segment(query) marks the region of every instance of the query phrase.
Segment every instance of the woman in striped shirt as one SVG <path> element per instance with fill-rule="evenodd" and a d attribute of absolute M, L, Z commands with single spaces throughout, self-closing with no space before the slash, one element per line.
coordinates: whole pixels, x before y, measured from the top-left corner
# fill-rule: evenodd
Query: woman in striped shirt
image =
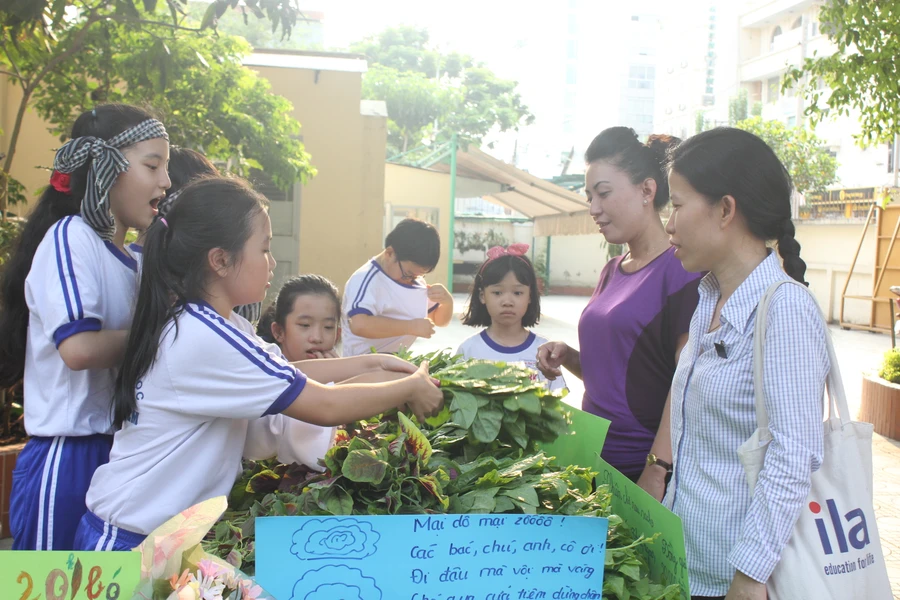
<path fill-rule="evenodd" d="M 666 227 L 677 256 L 688 271 L 709 272 L 699 285 L 700 300 L 690 326 L 689 341 L 681 355 L 673 382 L 670 411 L 674 472 L 664 503 L 683 519 L 692 598 L 766 599 L 765 584 L 778 562 L 809 491 L 811 474 L 822 464 L 823 385 L 830 367 L 826 350 L 826 328 L 813 298 L 795 286 L 780 287 L 769 308 L 764 357 L 766 406 L 773 436 L 758 483 L 750 492 L 736 450 L 757 429 L 752 372 L 753 336 L 757 305 L 769 285 L 791 277 L 803 283 L 805 270 L 791 217 L 792 184 L 788 172 L 771 149 L 760 138 L 738 129 L 718 128 L 688 139 L 672 153 L 669 175 L 673 213 Z M 766 245 L 776 240 L 779 256 Z"/>

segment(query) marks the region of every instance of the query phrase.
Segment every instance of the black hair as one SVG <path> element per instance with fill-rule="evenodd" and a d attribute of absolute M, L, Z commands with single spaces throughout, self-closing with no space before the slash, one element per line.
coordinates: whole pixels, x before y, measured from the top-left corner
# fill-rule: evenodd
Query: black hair
<path fill-rule="evenodd" d="M 257 333 L 261 338 L 272 343 L 276 343 L 270 331 L 272 323 L 277 323 L 284 328 L 286 319 L 293 309 L 296 298 L 305 295 L 322 295 L 333 301 L 335 306 L 335 316 L 339 321 L 341 314 L 341 305 L 337 287 L 328 279 L 320 275 L 307 274 L 293 277 L 286 280 L 279 291 L 277 297 L 273 303 L 269 305 L 260 320 L 257 329 Z"/>
<path fill-rule="evenodd" d="M 393 248 L 398 261 L 410 261 L 422 267 L 433 269 L 439 261 L 441 252 L 440 243 L 440 237 L 434 226 L 424 221 L 407 217 L 399 223 L 387 236 L 385 240 L 385 248 L 389 247 Z"/>
<path fill-rule="evenodd" d="M 671 156 L 670 169 L 685 178 L 691 186 L 713 205 L 726 196 L 732 196 L 753 237 L 765 241 L 776 240 L 785 272 L 799 282 L 804 283 L 806 264 L 800 257 L 800 245 L 795 238 L 795 228 L 792 220 L 791 197 L 793 189 L 790 174 L 772 149 L 756 135 L 736 128 L 721 127 L 703 132 L 688 139 L 674 150 Z"/>
<path fill-rule="evenodd" d="M 60 192 L 50 185 L 45 188 L 38 202 L 28 218 L 13 248 L 11 255 L 3 270 L 0 286 L 0 389 L 14 385 L 24 375 L 27 329 L 30 318 L 25 296 L 25 280 L 31 268 L 35 252 L 51 226 L 64 217 L 78 214 L 86 188 L 88 171 L 92 162 L 89 158 L 86 163 L 70 174 L 70 192 Z M 122 104 L 109 104 L 99 106 L 82 114 L 74 121 L 70 138 L 91 136 L 107 140 L 154 116 L 139 107 Z"/>
<path fill-rule="evenodd" d="M 199 152 L 189 148 L 171 146 L 170 151 L 168 169 L 171 186 L 166 192 L 166 198 L 180 190 L 192 180 L 201 176 L 219 176 L 219 171 L 208 158 Z"/>
<path fill-rule="evenodd" d="M 462 318 L 462 324 L 477 327 L 489 327 L 492 321 L 485 304 L 481 301 L 480 296 L 487 286 L 498 284 L 508 273 L 512 272 L 519 283 L 529 286 L 530 297 L 528 306 L 522 320 L 523 327 L 531 327 L 537 324 L 540 318 L 540 296 L 537 284 L 537 278 L 531 261 L 526 256 L 517 256 L 506 255 L 493 259 L 489 259 L 482 265 L 477 274 L 474 281 L 467 310 Z"/>
<path fill-rule="evenodd" d="M 617 126 L 606 129 L 594 138 L 585 153 L 584 161 L 588 164 L 601 160 L 609 162 L 617 168 L 627 173 L 632 183 L 636 185 L 651 177 L 656 183 L 657 188 L 653 201 L 654 208 L 659 211 L 665 207 L 669 200 L 669 190 L 665 167 L 670 150 L 679 143 L 681 139 L 667 135 L 650 135 L 646 144 L 640 143 L 636 132 L 630 127 Z"/>
<path fill-rule="evenodd" d="M 163 221 L 157 221 L 148 227 L 143 254 L 143 269 L 134 319 L 129 334 L 122 366 L 116 381 L 114 396 L 114 421 L 119 427 L 136 408 L 135 386 L 153 365 L 159 348 L 160 339 L 167 322 L 178 315 L 186 302 L 203 300 L 208 276 L 208 252 L 215 248 L 224 249 L 234 261 L 240 261 L 242 249 L 252 233 L 255 218 L 266 210 L 267 200 L 239 178 L 212 177 L 196 179 L 185 187 Z"/>

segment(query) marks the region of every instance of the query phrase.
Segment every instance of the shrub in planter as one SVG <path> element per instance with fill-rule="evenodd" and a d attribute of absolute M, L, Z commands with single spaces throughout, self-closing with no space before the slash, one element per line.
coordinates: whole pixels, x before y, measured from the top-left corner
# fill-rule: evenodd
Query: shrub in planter
<path fill-rule="evenodd" d="M 885 353 L 882 365 L 877 374 L 864 375 L 863 380 L 859 419 L 864 422 L 872 423 L 875 432 L 893 439 L 900 439 L 900 349 L 893 349 Z"/>
<path fill-rule="evenodd" d="M 900 384 L 900 349 L 895 348 L 886 352 L 883 359 L 882 365 L 878 373 L 879 377 L 893 383 Z"/>

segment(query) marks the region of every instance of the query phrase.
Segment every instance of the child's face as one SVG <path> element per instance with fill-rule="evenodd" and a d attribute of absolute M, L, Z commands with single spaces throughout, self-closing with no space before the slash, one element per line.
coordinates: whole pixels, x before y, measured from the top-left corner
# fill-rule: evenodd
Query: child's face
<path fill-rule="evenodd" d="M 302 294 L 295 297 L 292 309 L 285 319 L 283 328 L 278 322 L 272 323 L 272 334 L 281 347 L 286 359 L 291 362 L 321 357 L 321 354 L 332 350 L 339 339 L 338 309 L 332 297 L 321 294 Z"/>
<path fill-rule="evenodd" d="M 387 264 L 384 268 L 386 274 L 394 280 L 405 285 L 414 285 L 418 279 L 429 273 L 433 270 L 408 260 L 400 261 L 391 247 L 388 247 L 386 254 L 388 259 Z"/>
<path fill-rule="evenodd" d="M 157 213 L 158 204 L 171 184 L 167 171 L 167 165 L 169 157 L 169 148 L 167 140 L 160 138 L 140 142 L 124 150 L 123 154 L 129 162 L 129 168 L 118 176 L 110 191 L 110 208 L 118 224 L 126 228 L 135 228 L 139 230 L 146 230 L 152 222 Z"/>
<path fill-rule="evenodd" d="M 486 286 L 480 294 L 480 301 L 484 303 L 491 318 L 492 324 L 507 325 L 520 324 L 530 304 L 530 286 L 520 283 L 514 273 L 510 270 L 501 281 L 496 284 Z"/>
<path fill-rule="evenodd" d="M 240 256 L 234 258 L 234 262 L 227 269 L 224 281 L 227 296 L 232 306 L 244 305 L 262 301 L 270 284 L 276 263 L 270 251 L 270 246 L 272 237 L 270 220 L 268 214 L 263 210 L 255 218 L 251 234 L 245 243 Z"/>

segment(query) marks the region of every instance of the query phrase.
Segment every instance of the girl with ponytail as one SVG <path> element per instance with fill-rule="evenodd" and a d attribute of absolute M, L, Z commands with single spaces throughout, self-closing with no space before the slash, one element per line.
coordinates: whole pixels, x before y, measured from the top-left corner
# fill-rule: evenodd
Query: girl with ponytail
<path fill-rule="evenodd" d="M 141 108 L 119 104 L 99 106 L 81 115 L 73 125 L 71 139 L 57 151 L 49 184 L 27 222 L 2 278 L 0 321 L 0 386 L 7 387 L 24 378 L 25 427 L 30 438 L 17 461 L 11 490 L 10 523 L 14 550 L 72 550 L 75 530 L 85 510 L 84 497 L 95 468 L 107 461 L 112 440 L 111 403 L 116 368 L 122 359 L 137 289 L 136 262 L 123 245 L 128 228 L 146 229 L 153 220 L 159 203 L 170 183 L 167 173 L 168 139 L 163 125 Z"/>
<path fill-rule="evenodd" d="M 145 536 L 178 513 L 206 499 L 228 494 L 241 468 L 241 455 L 260 460 L 281 452 L 281 443 L 247 442 L 252 423 L 265 419 L 292 419 L 327 428 L 370 417 L 393 408 L 406 408 L 422 420 L 441 409 L 443 394 L 428 375 L 426 362 L 419 368 L 392 355 L 369 355 L 289 363 L 256 335 L 250 322 L 234 313 L 232 307 L 262 301 L 276 265 L 270 251 L 272 232 L 265 199 L 238 178 L 198 178 L 187 185 L 164 217 L 159 218 L 146 232 L 142 273 L 134 320 L 114 390 L 115 437 L 109 462 L 95 471 L 86 500 L 88 510 L 78 528 L 75 545 L 80 550 L 127 550 L 139 545 Z M 277 425 L 256 428 L 255 434 L 299 431 Z M 190 466 L 191 477 L 172 473 Z M 341 382 L 333 386 L 318 382 Z"/>
<path fill-rule="evenodd" d="M 827 330 L 813 298 L 792 284 L 779 287 L 769 307 L 764 353 L 764 381 L 769 427 L 774 437 L 766 452 L 765 465 L 751 495 L 736 450 L 757 428 L 753 379 L 753 343 L 757 304 L 771 284 L 791 278 L 803 283 L 806 268 L 791 218 L 792 184 L 787 170 L 763 140 L 740 129 L 720 128 L 697 134 L 673 150 L 668 174 L 673 210 L 666 228 L 677 255 L 688 271 L 707 272 L 700 285 L 700 301 L 691 322 L 689 342 L 680 358 L 672 387 L 670 424 L 675 475 L 664 502 L 683 519 L 692 598 L 766 599 L 766 582 L 779 559 L 809 492 L 811 474 L 820 467 L 823 455 L 823 390 L 830 367 L 826 347 Z M 766 245 L 774 240 L 778 254 Z"/>

